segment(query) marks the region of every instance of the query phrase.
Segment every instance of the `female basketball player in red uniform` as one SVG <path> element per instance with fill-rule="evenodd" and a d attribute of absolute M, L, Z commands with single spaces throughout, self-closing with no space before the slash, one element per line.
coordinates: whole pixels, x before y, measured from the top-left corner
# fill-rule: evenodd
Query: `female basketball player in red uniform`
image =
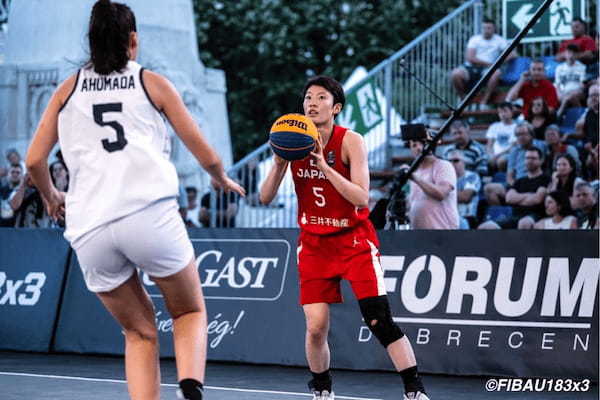
<path fill-rule="evenodd" d="M 160 391 L 158 338 L 153 305 L 138 277 L 136 266 L 146 272 L 160 289 L 173 320 L 174 344 L 181 399 L 201 400 L 206 358 L 207 324 L 205 306 L 192 247 L 177 207 L 178 175 L 169 160 L 169 138 L 163 118 L 167 118 L 180 138 L 211 176 L 216 186 L 243 194 L 243 189 L 225 175 L 220 158 L 208 144 L 172 84 L 160 75 L 145 70 L 135 62 L 138 49 L 135 16 L 127 5 L 100 0 L 93 7 L 89 25 L 90 62 L 58 87 L 46 108 L 27 155 L 27 166 L 36 185 L 42 194 L 50 216 L 60 218 L 66 202 L 66 236 L 75 250 L 88 288 L 95 293 L 122 327 L 125 335 L 125 366 L 129 393 L 133 400 L 158 400 Z M 66 197 L 55 188 L 48 173 L 47 158 L 58 139 L 71 180 Z"/>
<path fill-rule="evenodd" d="M 316 125 L 320 134 L 320 141 L 310 157 L 290 164 L 298 200 L 298 223 L 301 230 L 298 246 L 298 264 L 300 280 L 300 299 L 306 318 L 306 355 L 313 378 L 308 384 L 316 400 L 333 400 L 332 381 L 329 371 L 330 354 L 327 338 L 329 326 L 329 304 L 341 302 L 340 279 L 348 279 L 359 302 L 361 312 L 368 327 L 386 349 L 394 365 L 403 378 L 405 386 L 405 399 L 429 400 L 417 371 L 415 356 L 408 339 L 393 321 L 383 282 L 383 272 L 379 263 L 378 240 L 374 229 L 368 218 L 369 175 L 366 149 L 362 137 L 355 132 L 334 124 L 335 117 L 340 113 L 345 102 L 343 87 L 330 77 L 319 76 L 310 79 L 304 87 L 303 111 Z M 269 204 L 275 196 L 290 163 L 274 155 L 275 162 L 261 188 L 260 199 L 263 204 Z"/>

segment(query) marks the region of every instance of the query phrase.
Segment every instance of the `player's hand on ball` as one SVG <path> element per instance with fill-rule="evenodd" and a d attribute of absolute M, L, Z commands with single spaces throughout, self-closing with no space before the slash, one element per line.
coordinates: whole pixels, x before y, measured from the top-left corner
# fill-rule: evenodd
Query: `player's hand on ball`
<path fill-rule="evenodd" d="M 316 164 L 319 169 L 323 170 L 328 167 L 327 163 L 325 161 L 323 154 L 323 147 L 320 135 L 317 140 L 315 142 L 315 148 L 310 154 L 315 160 Z"/>
<path fill-rule="evenodd" d="M 211 177 L 211 182 L 213 187 L 218 190 L 219 189 L 223 190 L 226 193 L 234 192 L 238 194 L 244 198 L 246 193 L 244 188 L 240 186 L 237 182 L 226 176 L 220 181 L 219 181 Z"/>

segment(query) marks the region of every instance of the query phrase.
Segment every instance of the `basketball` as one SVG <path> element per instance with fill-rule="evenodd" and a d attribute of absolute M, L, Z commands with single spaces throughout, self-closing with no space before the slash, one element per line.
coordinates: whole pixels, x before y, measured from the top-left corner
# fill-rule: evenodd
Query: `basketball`
<path fill-rule="evenodd" d="M 277 119 L 271 127 L 269 138 L 269 142 L 273 152 L 283 159 L 290 161 L 299 160 L 308 156 L 315 147 L 315 142 L 319 135 L 316 127 L 311 119 L 301 114 L 285 114 Z"/>

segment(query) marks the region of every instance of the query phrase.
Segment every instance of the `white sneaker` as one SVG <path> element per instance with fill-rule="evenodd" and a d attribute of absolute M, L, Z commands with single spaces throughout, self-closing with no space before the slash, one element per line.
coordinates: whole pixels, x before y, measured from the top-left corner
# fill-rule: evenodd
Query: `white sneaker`
<path fill-rule="evenodd" d="M 326 390 L 320 392 L 316 391 L 313 391 L 313 400 L 334 400 L 335 398 L 334 392 L 330 392 Z"/>
<path fill-rule="evenodd" d="M 416 391 L 418 392 L 410 392 L 405 394 L 404 396 L 404 400 L 430 400 L 430 399 L 427 395 L 420 391 Z"/>

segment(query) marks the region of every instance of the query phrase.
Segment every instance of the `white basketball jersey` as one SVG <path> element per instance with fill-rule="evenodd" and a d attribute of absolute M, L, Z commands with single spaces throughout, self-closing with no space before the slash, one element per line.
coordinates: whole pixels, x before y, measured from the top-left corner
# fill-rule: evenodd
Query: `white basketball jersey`
<path fill-rule="evenodd" d="M 165 123 L 160 113 L 150 100 L 141 78 L 143 67 L 130 60 L 123 72 L 100 76 L 91 68 L 84 68 L 79 71 L 75 88 L 59 113 L 58 124 L 59 143 L 70 175 L 69 189 L 66 198 L 66 226 L 65 237 L 72 243 L 82 236 L 97 227 L 137 211 L 160 199 L 178 196 L 178 180 L 175 168 L 169 160 L 170 144 Z"/>

